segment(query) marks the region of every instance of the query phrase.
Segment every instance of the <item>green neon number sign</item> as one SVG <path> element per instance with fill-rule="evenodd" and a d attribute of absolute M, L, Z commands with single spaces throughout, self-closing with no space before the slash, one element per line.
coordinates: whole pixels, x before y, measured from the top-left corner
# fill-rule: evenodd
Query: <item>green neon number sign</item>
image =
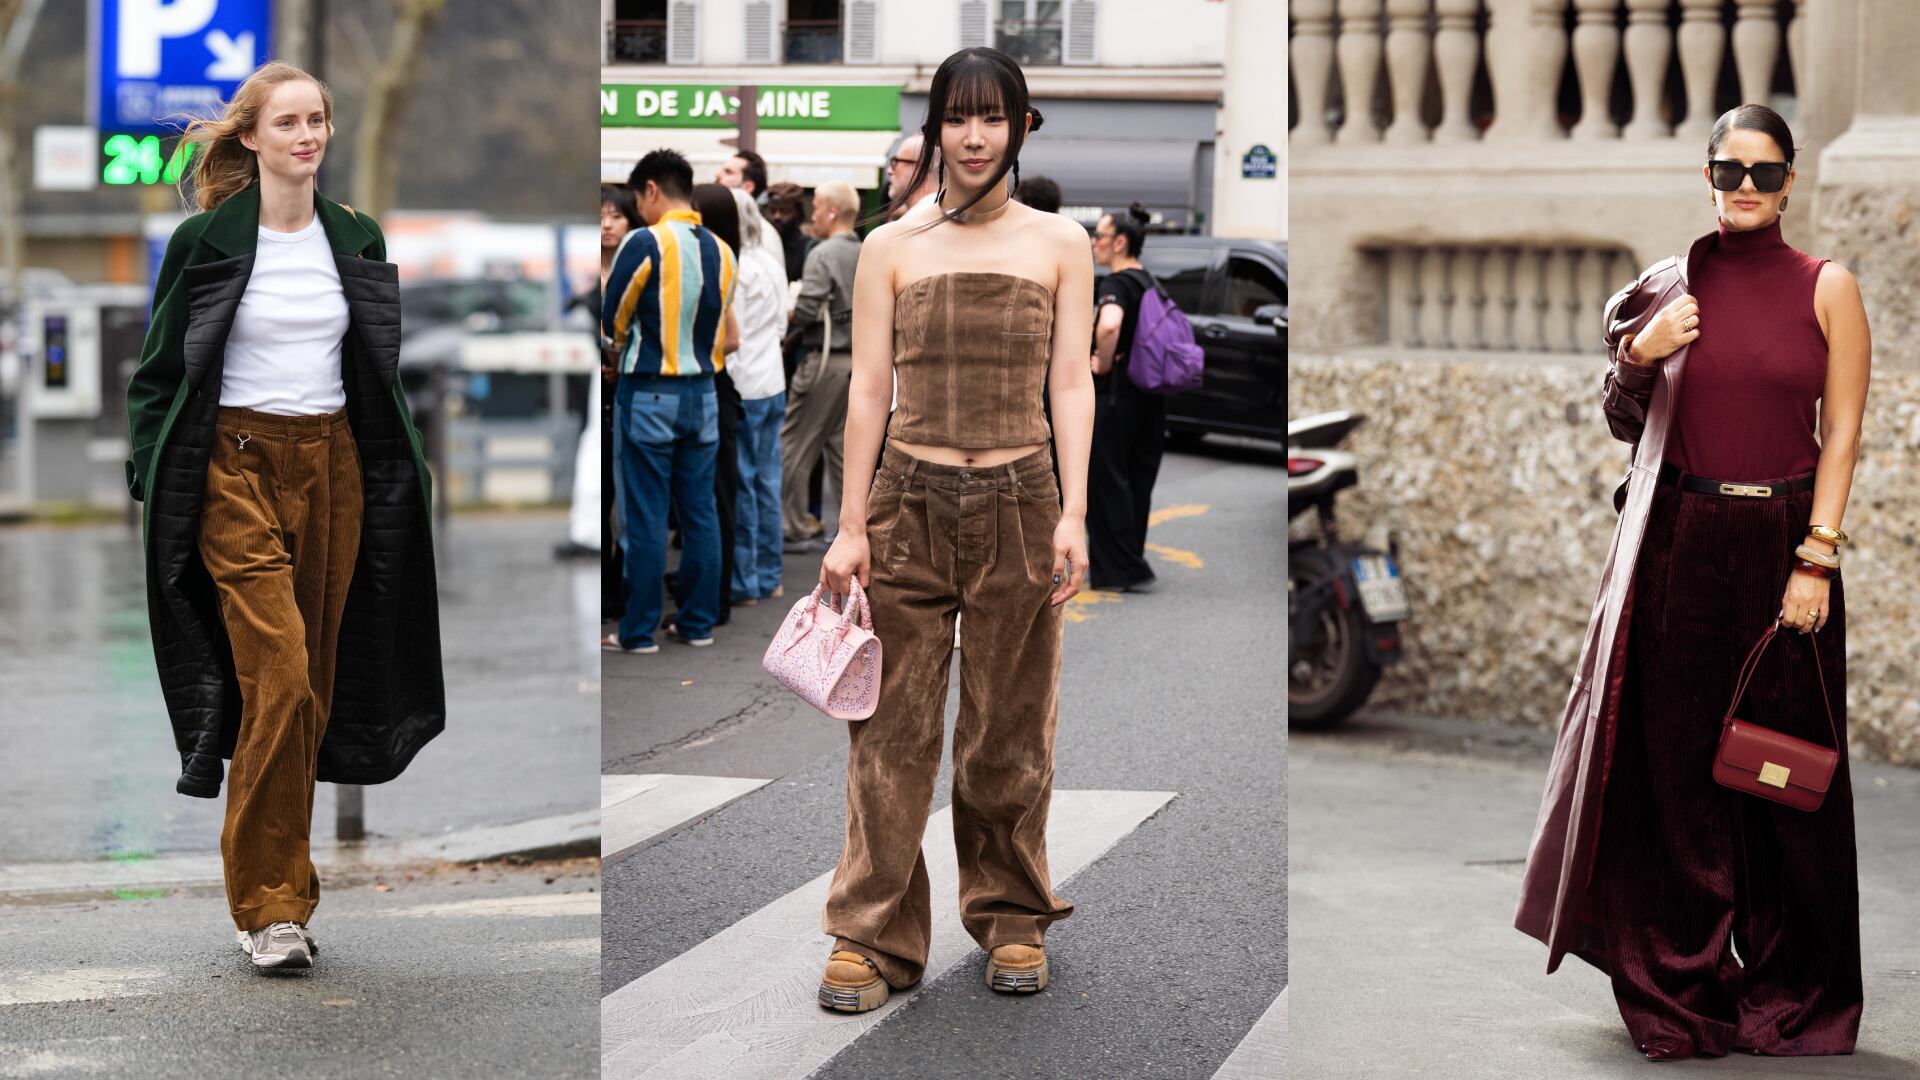
<path fill-rule="evenodd" d="M 103 183 L 111 185 L 153 184 L 157 183 L 176 184 L 183 174 L 193 154 L 194 144 L 183 140 L 178 143 L 171 154 L 164 159 L 159 138 L 152 135 L 137 138 L 127 133 L 111 135 L 104 143 L 103 150 L 108 159 L 102 174 Z"/>

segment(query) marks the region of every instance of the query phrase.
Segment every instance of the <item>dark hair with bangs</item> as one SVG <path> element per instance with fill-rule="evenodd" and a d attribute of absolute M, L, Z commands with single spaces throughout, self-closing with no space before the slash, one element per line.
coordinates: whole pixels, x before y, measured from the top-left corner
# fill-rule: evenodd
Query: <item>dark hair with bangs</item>
<path fill-rule="evenodd" d="M 632 189 L 623 184 L 617 184 L 604 182 L 600 185 L 601 207 L 613 206 L 625 220 L 630 230 L 644 227 L 644 221 L 638 210 L 636 199 Z"/>
<path fill-rule="evenodd" d="M 964 220 L 964 213 L 991 192 L 1011 171 L 1015 190 L 1018 186 L 1018 157 L 1028 130 L 1025 118 L 1032 115 L 1031 130 L 1039 131 L 1043 120 L 1038 110 L 1031 107 L 1027 85 L 1018 63 L 1001 50 L 975 46 L 952 53 L 936 69 L 929 88 L 927 112 L 922 125 L 923 144 L 911 178 L 903 186 L 899 194 L 867 216 L 861 225 L 890 218 L 931 173 L 947 115 L 976 116 L 993 112 L 1008 117 L 1010 130 L 1004 161 L 991 179 L 962 206 L 943 210 L 943 220 Z M 944 192 L 944 162 L 940 163 L 939 192 Z"/>

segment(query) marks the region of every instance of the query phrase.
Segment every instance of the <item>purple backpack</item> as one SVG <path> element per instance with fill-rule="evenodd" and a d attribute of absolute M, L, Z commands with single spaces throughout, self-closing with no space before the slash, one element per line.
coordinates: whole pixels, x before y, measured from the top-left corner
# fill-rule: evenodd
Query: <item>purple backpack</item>
<path fill-rule="evenodd" d="M 1196 343 L 1190 322 L 1157 282 L 1152 282 L 1152 289 L 1143 293 L 1127 360 L 1127 373 L 1134 385 L 1144 392 L 1159 395 L 1172 395 L 1201 388 L 1205 353 Z"/>

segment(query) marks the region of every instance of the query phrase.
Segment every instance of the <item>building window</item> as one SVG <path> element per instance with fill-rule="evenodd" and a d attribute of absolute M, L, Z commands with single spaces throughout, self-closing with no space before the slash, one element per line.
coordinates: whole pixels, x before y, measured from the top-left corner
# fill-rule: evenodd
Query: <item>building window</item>
<path fill-rule="evenodd" d="M 665 64 L 668 59 L 668 25 L 667 0 L 616 0 L 613 19 L 608 27 L 608 56 L 612 62 Z"/>
<path fill-rule="evenodd" d="M 998 18 L 995 24 L 995 46 L 1023 65 L 1058 65 L 1062 63 L 1063 25 L 1060 0 L 1000 0 Z"/>
<path fill-rule="evenodd" d="M 782 62 L 790 64 L 830 64 L 843 62 L 842 0 L 789 0 L 787 16 L 782 35 Z"/>

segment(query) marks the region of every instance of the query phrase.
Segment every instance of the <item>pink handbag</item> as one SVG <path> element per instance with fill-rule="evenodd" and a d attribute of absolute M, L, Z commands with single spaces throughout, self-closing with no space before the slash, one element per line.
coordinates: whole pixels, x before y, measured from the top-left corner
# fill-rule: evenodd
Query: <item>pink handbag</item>
<path fill-rule="evenodd" d="M 870 610 L 866 596 L 856 576 L 850 583 L 851 592 L 839 613 L 825 601 L 826 587 L 824 583 L 796 603 L 763 656 L 763 668 L 783 685 L 832 718 L 852 721 L 870 718 L 877 706 L 881 667 L 881 643 L 873 633 Z"/>

